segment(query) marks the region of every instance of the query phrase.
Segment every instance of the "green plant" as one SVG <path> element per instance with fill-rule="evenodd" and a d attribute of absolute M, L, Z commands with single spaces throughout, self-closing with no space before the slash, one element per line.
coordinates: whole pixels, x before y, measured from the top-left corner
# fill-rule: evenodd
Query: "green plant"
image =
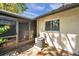
<path fill-rule="evenodd" d="M 5 25 L 2 27 L 0 27 L 0 34 L 5 33 L 9 28 L 10 30 L 10 26 L 9 25 Z"/>
<path fill-rule="evenodd" d="M 10 26 L 9 25 L 5 25 L 2 27 L 0 27 L 0 34 L 4 33 L 8 31 L 9 28 L 10 30 Z M 7 39 L 3 38 L 0 37 L 0 45 L 1 47 L 3 43 L 7 42 Z"/>
<path fill-rule="evenodd" d="M 6 43 L 7 41 L 8 40 L 4 38 L 0 38 L 0 44 Z"/>

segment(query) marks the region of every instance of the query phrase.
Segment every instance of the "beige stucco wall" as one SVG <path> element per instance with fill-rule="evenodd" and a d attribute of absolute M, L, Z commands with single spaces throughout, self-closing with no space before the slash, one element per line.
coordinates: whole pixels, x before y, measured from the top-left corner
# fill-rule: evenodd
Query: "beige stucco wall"
<path fill-rule="evenodd" d="M 77 35 L 75 39 L 76 41 L 75 49 L 74 52 L 79 51 L 79 45 L 78 47 L 79 43 L 79 7 L 78 7 L 64 11 L 54 14 L 40 18 L 41 19 L 37 19 L 37 34 L 43 31 L 44 31 L 45 27 L 45 22 L 47 21 L 60 19 L 60 32 L 66 34 L 73 34 Z"/>

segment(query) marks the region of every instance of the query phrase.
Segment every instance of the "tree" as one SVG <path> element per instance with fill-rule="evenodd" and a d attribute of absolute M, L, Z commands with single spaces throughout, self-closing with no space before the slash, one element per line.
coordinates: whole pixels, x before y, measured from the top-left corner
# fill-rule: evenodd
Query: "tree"
<path fill-rule="evenodd" d="M 12 12 L 17 13 L 21 13 L 27 9 L 26 4 L 22 3 L 0 3 L 0 9 L 1 9 Z"/>

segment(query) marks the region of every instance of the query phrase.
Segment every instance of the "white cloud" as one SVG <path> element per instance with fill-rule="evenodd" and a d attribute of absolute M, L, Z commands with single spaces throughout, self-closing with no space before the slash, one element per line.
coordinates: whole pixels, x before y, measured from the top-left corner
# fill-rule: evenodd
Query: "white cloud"
<path fill-rule="evenodd" d="M 33 9 L 42 10 L 46 7 L 35 4 L 31 4 L 31 8 Z"/>
<path fill-rule="evenodd" d="M 26 12 L 23 14 L 27 14 L 33 16 L 39 16 L 37 14 L 30 12 Z"/>
<path fill-rule="evenodd" d="M 38 16 L 37 14 L 30 12 L 25 12 L 21 15 L 24 16 L 31 18 L 34 18 Z"/>
<path fill-rule="evenodd" d="M 53 9 L 57 9 L 61 7 L 62 5 L 63 4 L 56 3 L 52 3 L 51 5 L 50 3 L 50 7 Z"/>
<path fill-rule="evenodd" d="M 37 6 L 36 9 L 43 10 L 45 8 L 41 6 Z"/>

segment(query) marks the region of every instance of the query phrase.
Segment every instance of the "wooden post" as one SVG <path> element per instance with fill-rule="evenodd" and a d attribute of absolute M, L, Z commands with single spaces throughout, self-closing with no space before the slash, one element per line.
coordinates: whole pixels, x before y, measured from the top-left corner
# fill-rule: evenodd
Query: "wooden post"
<path fill-rule="evenodd" d="M 31 38 L 30 31 L 31 31 L 30 28 L 31 23 L 29 21 L 29 40 L 31 39 L 30 36 Z"/>
<path fill-rule="evenodd" d="M 20 22 L 16 21 L 16 46 L 18 46 L 19 34 L 19 23 Z"/>

